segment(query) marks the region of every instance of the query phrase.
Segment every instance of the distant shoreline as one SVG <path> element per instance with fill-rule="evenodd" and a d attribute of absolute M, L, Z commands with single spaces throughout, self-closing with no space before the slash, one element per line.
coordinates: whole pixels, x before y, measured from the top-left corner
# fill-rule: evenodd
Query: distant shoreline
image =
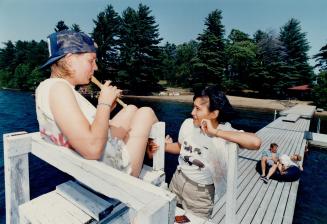
<path fill-rule="evenodd" d="M 248 109 L 267 112 L 281 111 L 293 106 L 297 104 L 305 104 L 307 105 L 313 102 L 311 101 L 287 100 L 265 99 L 252 98 L 235 96 L 229 96 L 228 94 L 228 98 L 233 107 L 237 108 Z M 192 103 L 193 99 L 193 95 L 187 95 L 165 96 L 146 96 L 128 95 L 124 95 L 123 98 L 129 98 L 142 99 L 156 101 L 161 100 L 166 101 L 170 101 L 186 103 Z M 320 117 L 327 120 L 327 111 L 322 112 L 315 112 L 315 116 Z M 22 91 L 22 90 L 3 87 L 0 88 L 3 90 L 18 91 Z"/>
<path fill-rule="evenodd" d="M 234 96 L 233 96 L 227 96 L 231 103 L 233 107 L 238 108 L 250 109 L 262 111 L 281 111 L 293 106 L 297 104 L 309 104 L 313 102 L 309 101 L 289 100 L 260 99 Z M 128 98 L 152 100 L 157 100 L 170 101 L 188 103 L 192 103 L 193 99 L 193 95 L 189 95 L 167 96 L 143 96 L 129 95 L 125 95 L 124 98 Z M 315 116 L 327 118 L 327 110 L 322 112 L 315 112 Z"/>

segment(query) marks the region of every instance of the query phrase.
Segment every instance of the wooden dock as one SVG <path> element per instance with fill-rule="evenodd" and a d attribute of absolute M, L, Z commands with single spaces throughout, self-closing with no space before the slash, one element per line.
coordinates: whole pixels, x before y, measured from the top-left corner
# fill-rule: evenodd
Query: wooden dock
<path fill-rule="evenodd" d="M 296 117 L 296 119 L 285 119 L 285 117 L 280 117 L 263 128 L 256 133 L 262 140 L 262 145 L 259 151 L 239 150 L 238 166 L 237 191 L 236 216 L 237 223 L 248 224 L 252 224 L 261 223 L 266 224 L 270 223 L 277 224 L 291 224 L 293 219 L 299 181 L 291 182 L 279 182 L 271 179 L 268 184 L 264 184 L 255 168 L 257 163 L 261 157 L 261 151 L 264 149 L 269 149 L 270 144 L 274 142 L 279 145 L 278 151 L 282 154 L 290 154 L 298 153 L 303 156 L 307 142 L 304 138 L 304 132 L 309 130 L 310 123 L 310 119 L 313 115 L 315 107 L 302 106 L 296 106 L 280 114 L 290 117 Z M 226 223 L 225 216 L 225 197 L 216 202 L 211 222 L 216 223 Z"/>

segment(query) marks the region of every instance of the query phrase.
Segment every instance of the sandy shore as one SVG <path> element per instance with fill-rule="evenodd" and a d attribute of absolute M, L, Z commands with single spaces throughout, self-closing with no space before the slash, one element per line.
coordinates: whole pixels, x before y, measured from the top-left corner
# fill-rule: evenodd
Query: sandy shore
<path fill-rule="evenodd" d="M 275 111 L 273 110 L 281 111 L 289 108 L 298 104 L 309 104 L 313 102 L 309 101 L 287 100 L 260 99 L 234 96 L 227 96 L 233 106 L 237 108 L 245 108 L 263 111 Z M 191 103 L 194 96 L 190 95 L 168 96 L 136 96 L 128 95 L 124 98 L 135 98 L 153 100 L 165 100 L 169 101 L 182 102 Z M 322 117 L 327 117 L 327 110 L 322 112 L 316 112 L 316 115 Z"/>

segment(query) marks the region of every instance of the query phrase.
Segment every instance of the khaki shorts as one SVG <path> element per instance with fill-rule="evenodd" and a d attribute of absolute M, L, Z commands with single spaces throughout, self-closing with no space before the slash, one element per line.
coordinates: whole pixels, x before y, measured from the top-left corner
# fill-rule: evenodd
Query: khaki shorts
<path fill-rule="evenodd" d="M 214 203 L 214 193 L 215 189 L 213 184 L 209 185 L 201 185 L 194 182 L 184 175 L 181 171 L 177 170 L 175 173 L 169 186 L 170 191 L 176 194 L 177 198 L 177 205 L 182 205 L 183 209 L 196 215 L 205 218 L 210 218 L 213 209 Z"/>

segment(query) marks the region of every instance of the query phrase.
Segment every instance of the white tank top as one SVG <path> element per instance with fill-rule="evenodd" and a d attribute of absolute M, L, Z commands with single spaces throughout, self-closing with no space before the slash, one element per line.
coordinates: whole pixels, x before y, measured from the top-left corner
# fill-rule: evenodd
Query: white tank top
<path fill-rule="evenodd" d="M 49 105 L 49 93 L 52 85 L 58 82 L 63 82 L 70 86 L 75 96 L 77 102 L 82 112 L 90 124 L 94 121 L 95 116 L 96 112 L 96 108 L 86 99 L 78 92 L 74 88 L 67 80 L 60 78 L 49 78 L 40 83 L 36 90 L 35 96 L 36 104 L 36 110 L 40 133 L 42 138 L 46 141 L 50 143 L 65 147 L 72 148 L 69 142 L 60 129 L 55 121 Z M 112 138 L 109 133 L 108 141 L 101 160 L 111 166 L 120 170 L 130 173 L 131 170 L 130 165 L 130 159 L 124 143 L 122 140 L 116 138 Z"/>

